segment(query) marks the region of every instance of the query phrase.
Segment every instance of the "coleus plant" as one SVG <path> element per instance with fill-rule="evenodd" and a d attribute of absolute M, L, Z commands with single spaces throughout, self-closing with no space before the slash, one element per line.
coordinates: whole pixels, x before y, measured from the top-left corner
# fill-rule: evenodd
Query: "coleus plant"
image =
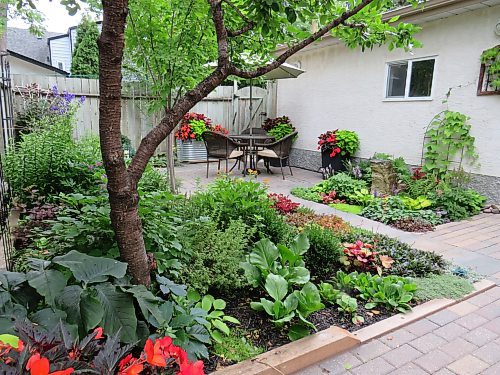
<path fill-rule="evenodd" d="M 344 244 L 343 256 L 341 256 L 340 261 L 348 268 L 354 268 L 366 271 L 371 270 L 377 270 L 378 274 L 382 274 L 383 270 L 391 268 L 394 261 L 390 256 L 384 255 L 380 255 L 378 252 L 374 251 L 374 245 L 365 243 L 361 241 L 357 241 L 354 243 L 348 243 Z"/>
<path fill-rule="evenodd" d="M 300 204 L 293 201 L 286 196 L 282 194 L 271 193 L 267 195 L 273 203 L 272 207 L 280 213 L 284 215 L 296 212 L 297 208 L 299 208 Z"/>
<path fill-rule="evenodd" d="M 318 144 L 318 150 L 321 150 L 323 152 L 330 151 L 330 157 L 333 157 L 341 152 L 341 149 L 338 147 L 337 142 L 337 137 L 336 132 L 339 130 L 336 130 L 332 131 L 328 131 L 322 134 L 320 134 Z"/>
<path fill-rule="evenodd" d="M 104 337 L 102 328 L 99 327 L 81 340 L 73 340 L 69 332 L 61 322 L 50 331 L 46 331 L 28 321 L 17 321 L 14 328 L 19 336 L 7 335 L 0 335 L 0 369 L 2 374 L 15 375 L 27 374 L 32 375 L 69 375 L 75 373 L 133 375 L 143 374 L 200 375 L 204 374 L 202 361 L 190 362 L 185 351 L 179 347 L 173 345 L 171 337 L 163 337 L 154 339 L 147 339 L 144 347 L 138 356 L 134 356 L 131 352 L 134 348 L 133 344 L 124 345 L 120 344 L 118 335 Z"/>

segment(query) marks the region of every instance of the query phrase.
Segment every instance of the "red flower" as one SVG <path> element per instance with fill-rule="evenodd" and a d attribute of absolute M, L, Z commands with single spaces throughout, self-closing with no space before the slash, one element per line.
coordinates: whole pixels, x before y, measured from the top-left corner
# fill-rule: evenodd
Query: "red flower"
<path fill-rule="evenodd" d="M 41 357 L 39 353 L 34 353 L 30 358 L 27 364 L 26 369 L 30 371 L 30 375 L 68 375 L 73 373 L 75 369 L 70 368 L 63 370 L 53 372 L 49 373 L 50 368 L 50 364 L 48 359 L 44 357 Z"/>
<path fill-rule="evenodd" d="M 133 357 L 131 353 L 119 362 L 119 371 L 118 375 L 136 375 L 141 373 L 144 368 L 145 367 L 141 364 L 139 359 Z"/>
<path fill-rule="evenodd" d="M 176 374 L 179 375 L 205 375 L 203 367 L 204 366 L 203 362 L 200 360 L 194 363 L 188 363 L 180 364 L 180 371 Z"/>
<path fill-rule="evenodd" d="M 94 339 L 98 340 L 103 338 L 104 337 L 103 334 L 103 329 L 102 327 L 98 327 L 96 328 L 95 328 L 93 332 L 96 333 L 96 337 L 95 335 Z"/>
<path fill-rule="evenodd" d="M 166 367 L 166 361 L 162 346 L 160 341 L 158 339 L 153 345 L 153 341 L 150 339 L 148 339 L 145 344 L 144 351 L 146 355 L 146 359 L 149 364 L 160 367 Z"/>

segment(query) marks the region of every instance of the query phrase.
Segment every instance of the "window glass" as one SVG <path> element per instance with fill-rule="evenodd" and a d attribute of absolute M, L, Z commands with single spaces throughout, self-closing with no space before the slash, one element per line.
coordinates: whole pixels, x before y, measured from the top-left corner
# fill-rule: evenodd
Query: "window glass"
<path fill-rule="evenodd" d="M 408 65 L 407 61 L 402 63 L 395 63 L 389 64 L 388 78 L 387 91 L 387 97 L 404 97 L 405 93 L 407 74 Z"/>
<path fill-rule="evenodd" d="M 433 76 L 435 62 L 434 59 L 429 60 L 413 61 L 412 66 L 410 85 L 409 97 L 427 97 L 431 96 Z"/>

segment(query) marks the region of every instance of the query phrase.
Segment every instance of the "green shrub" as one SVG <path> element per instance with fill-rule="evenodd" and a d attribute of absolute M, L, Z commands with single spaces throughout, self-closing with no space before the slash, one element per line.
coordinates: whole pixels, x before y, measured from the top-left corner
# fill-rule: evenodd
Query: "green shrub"
<path fill-rule="evenodd" d="M 390 196 L 392 197 L 381 199 L 377 199 L 371 202 L 369 206 L 365 207 L 361 213 L 361 215 L 367 218 L 384 223 L 389 224 L 402 220 L 410 218 L 417 219 L 427 222 L 433 225 L 441 224 L 443 221 L 436 213 L 430 210 L 411 210 L 407 208 L 402 198 L 398 196 Z"/>
<path fill-rule="evenodd" d="M 167 175 L 161 172 L 157 169 L 153 167 L 150 162 L 146 167 L 137 187 L 144 192 L 165 191 L 170 191 Z"/>
<path fill-rule="evenodd" d="M 433 193 L 429 194 L 429 198 L 434 202 L 434 207 L 445 211 L 448 218 L 453 221 L 459 221 L 480 213 L 486 200 L 486 198 L 473 190 L 460 187 L 455 187 L 440 183 Z"/>
<path fill-rule="evenodd" d="M 316 191 L 312 191 L 311 188 L 296 187 L 292 189 L 291 190 L 291 194 L 299 198 L 315 202 L 322 202 L 322 198 L 320 193 Z"/>
<path fill-rule="evenodd" d="M 192 256 L 181 270 L 181 280 L 200 292 L 214 291 L 226 295 L 230 295 L 247 285 L 243 271 L 239 265 L 247 252 L 248 243 L 253 234 L 253 230 L 240 220 L 231 221 L 226 229 L 220 230 L 215 222 L 211 220 L 199 220 L 187 225 L 181 232 L 181 242 L 184 248 L 189 249 Z"/>
<path fill-rule="evenodd" d="M 240 362 L 254 357 L 264 352 L 264 348 L 255 346 L 248 342 L 245 337 L 245 333 L 238 330 L 233 330 L 233 332 L 228 336 L 224 338 L 223 342 L 219 343 L 215 343 L 212 349 L 214 353 L 223 359 L 229 361 Z"/>
<path fill-rule="evenodd" d="M 323 193 L 327 194 L 335 190 L 337 198 L 347 198 L 354 193 L 363 189 L 367 189 L 367 183 L 362 180 L 358 180 L 351 177 L 345 173 L 337 173 L 331 177 L 315 185 L 311 190 L 318 193 Z"/>
<path fill-rule="evenodd" d="M 414 297 L 418 300 L 424 301 L 441 298 L 459 299 L 474 290 L 472 283 L 466 279 L 461 277 L 449 274 L 444 274 L 442 275 L 430 275 L 424 278 L 416 278 L 413 280 L 417 286 L 417 290 Z"/>
<path fill-rule="evenodd" d="M 423 251 L 413 248 L 409 245 L 396 239 L 387 236 L 362 229 L 356 229 L 350 232 L 339 233 L 341 242 L 353 243 L 357 241 L 375 245 L 374 250 L 379 252 L 382 255 L 388 255 L 394 260 L 390 272 L 395 275 L 407 277 L 424 277 L 430 274 L 442 274 L 447 265 L 447 263 L 442 256 L 433 252 Z"/>
<path fill-rule="evenodd" d="M 350 155 L 350 156 L 354 155 L 359 148 L 360 143 L 359 138 L 356 132 L 352 131 L 344 130 L 338 130 L 336 133 L 337 146 L 341 149 L 341 155 Z"/>
<path fill-rule="evenodd" d="M 305 230 L 306 235 L 309 238 L 310 246 L 309 250 L 305 253 L 304 258 L 305 263 L 313 276 L 320 280 L 325 280 L 339 269 L 339 259 L 343 248 L 338 238 L 331 230 L 323 228 L 316 224 L 307 226 Z"/>

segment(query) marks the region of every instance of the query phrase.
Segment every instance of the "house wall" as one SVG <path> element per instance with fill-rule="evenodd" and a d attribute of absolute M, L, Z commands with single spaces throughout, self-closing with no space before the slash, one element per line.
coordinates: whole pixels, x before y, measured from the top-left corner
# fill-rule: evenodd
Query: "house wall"
<path fill-rule="evenodd" d="M 476 96 L 480 65 L 479 58 L 483 50 L 500 44 L 500 37 L 494 33 L 495 24 L 500 20 L 500 6 L 476 10 L 423 24 L 423 29 L 417 36 L 424 46 L 411 52 L 397 51 L 389 52 L 386 46 L 363 52 L 359 49 L 353 50 L 339 44 L 321 48 L 317 46 L 295 56 L 289 63 L 297 63 L 307 72 L 296 79 L 278 81 L 278 115 L 289 115 L 300 133 L 295 146 L 295 165 L 318 168 L 317 136 L 322 132 L 339 128 L 353 130 L 360 134 L 361 148 L 357 156 L 368 159 L 377 151 L 404 157 L 409 164 L 420 164 L 423 139 L 426 127 L 434 116 L 446 108 L 464 113 L 471 117 L 472 133 L 476 138 L 476 146 L 480 156 L 480 165 L 469 169 L 475 173 L 496 178 L 476 176 L 488 180 L 489 196 L 497 194 L 497 201 L 500 199 L 500 171 L 500 95 Z M 385 101 L 386 62 L 403 59 L 427 57 L 437 56 L 434 79 L 432 100 L 422 101 Z M 449 88 L 453 88 L 448 104 L 442 103 Z"/>
<path fill-rule="evenodd" d="M 11 55 L 9 58 L 10 70 L 11 74 L 35 75 L 50 76 L 61 76 L 61 74 L 34 64 L 23 60 L 18 58 Z"/>
<path fill-rule="evenodd" d="M 67 37 L 63 37 L 49 40 L 51 57 L 51 62 L 52 66 L 59 68 L 59 62 L 62 62 L 63 66 L 62 69 L 69 72 L 71 68 L 71 63 L 72 57 L 70 40 L 69 36 L 65 36 Z"/>

